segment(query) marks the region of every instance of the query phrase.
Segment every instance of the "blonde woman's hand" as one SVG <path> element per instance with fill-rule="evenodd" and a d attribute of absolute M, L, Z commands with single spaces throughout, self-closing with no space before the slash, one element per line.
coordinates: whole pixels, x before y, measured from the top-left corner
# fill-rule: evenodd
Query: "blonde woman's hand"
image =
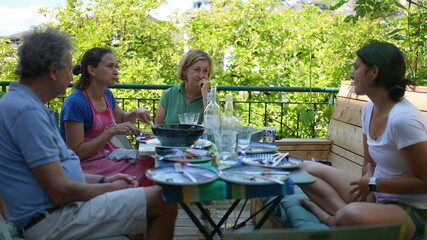
<path fill-rule="evenodd" d="M 207 97 L 207 94 L 209 90 L 211 84 L 209 80 L 205 79 L 203 79 L 199 81 L 198 80 L 197 84 L 200 88 L 201 89 L 201 93 L 204 99 L 208 98 Z"/>

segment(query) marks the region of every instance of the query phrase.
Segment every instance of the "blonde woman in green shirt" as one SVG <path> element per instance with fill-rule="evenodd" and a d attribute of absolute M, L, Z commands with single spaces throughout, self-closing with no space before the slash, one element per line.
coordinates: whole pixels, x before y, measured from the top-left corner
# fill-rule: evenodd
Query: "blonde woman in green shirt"
<path fill-rule="evenodd" d="M 183 82 L 166 90 L 163 94 L 156 114 L 155 124 L 179 124 L 179 119 L 178 115 L 185 112 L 200 112 L 198 124 L 202 123 L 204 109 L 207 104 L 207 94 L 210 87 L 210 83 L 209 79 L 213 69 L 213 65 L 212 60 L 208 54 L 199 49 L 194 49 L 187 52 L 180 61 L 178 66 L 177 75 Z"/>
<path fill-rule="evenodd" d="M 166 90 L 163 94 L 158 108 L 156 113 L 155 124 L 179 124 L 179 114 L 186 112 L 196 112 L 200 113 L 198 122 L 200 125 L 203 121 L 203 114 L 204 110 L 207 105 L 207 94 L 210 87 L 210 81 L 209 79 L 213 70 L 213 65 L 211 57 L 206 53 L 199 49 L 194 49 L 187 52 L 180 61 L 178 66 L 177 75 L 183 82 Z M 209 228 L 206 221 L 205 216 L 201 213 L 200 219 L 205 227 Z M 210 202 L 205 202 L 205 204 L 210 204 Z"/>

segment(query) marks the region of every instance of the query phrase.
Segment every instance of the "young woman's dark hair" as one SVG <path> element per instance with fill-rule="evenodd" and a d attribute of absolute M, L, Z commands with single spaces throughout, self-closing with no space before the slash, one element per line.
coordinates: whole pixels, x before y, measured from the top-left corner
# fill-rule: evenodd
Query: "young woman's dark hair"
<path fill-rule="evenodd" d="M 84 90 L 90 85 L 90 76 L 88 70 L 88 66 L 90 66 L 97 67 L 103 56 L 109 53 L 113 54 L 111 50 L 107 48 L 102 48 L 96 47 L 87 51 L 83 56 L 81 62 L 81 64 L 75 65 L 73 68 L 73 74 L 76 75 L 81 74 L 81 76 L 79 80 L 75 83 L 74 87 L 75 89 Z"/>
<path fill-rule="evenodd" d="M 372 68 L 374 65 L 378 67 L 379 71 L 378 77 L 375 81 L 374 86 L 382 86 L 389 90 L 389 95 L 392 100 L 397 101 L 404 95 L 406 86 L 412 87 L 416 85 L 413 81 L 405 78 L 406 68 L 405 59 L 403 53 L 394 45 L 388 42 L 372 41 L 360 49 L 356 51 L 357 56 L 360 58 L 367 67 Z"/>

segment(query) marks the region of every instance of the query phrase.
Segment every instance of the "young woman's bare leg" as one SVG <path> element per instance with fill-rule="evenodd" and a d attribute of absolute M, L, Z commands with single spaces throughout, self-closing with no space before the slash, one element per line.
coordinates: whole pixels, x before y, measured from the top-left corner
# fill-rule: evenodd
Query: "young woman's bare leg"
<path fill-rule="evenodd" d="M 308 210 L 314 214 L 321 222 L 331 227 L 334 226 L 335 219 L 334 216 L 331 215 L 326 212 L 312 201 L 308 199 L 300 199 L 300 203 Z"/>
<path fill-rule="evenodd" d="M 353 201 L 355 195 L 350 194 L 351 186 L 349 184 L 359 178 L 339 169 L 315 162 L 309 161 L 305 161 L 301 167 L 304 170 L 314 176 L 316 180 L 313 184 L 300 185 L 301 188 L 312 201 L 330 215 L 334 216 L 337 211 L 347 204 Z"/>
<path fill-rule="evenodd" d="M 405 221 L 408 221 L 407 226 L 405 230 L 405 239 L 412 239 L 415 232 L 416 228 L 414 223 L 404 210 L 400 207 L 392 204 L 383 204 L 360 202 L 355 202 L 347 205 L 336 213 L 335 218 L 335 226 L 363 225 L 395 224 L 401 224 Z"/>

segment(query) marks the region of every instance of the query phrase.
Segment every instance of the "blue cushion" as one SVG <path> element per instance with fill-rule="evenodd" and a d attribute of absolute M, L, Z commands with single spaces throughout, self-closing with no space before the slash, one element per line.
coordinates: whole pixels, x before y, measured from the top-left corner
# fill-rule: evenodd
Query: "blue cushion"
<path fill-rule="evenodd" d="M 271 215 L 277 219 L 281 223 L 284 228 L 293 228 L 301 230 L 306 230 L 329 229 L 330 227 L 325 224 L 321 223 L 319 219 L 309 211 L 304 208 L 298 201 L 302 198 L 308 198 L 298 186 L 295 186 L 295 194 L 290 195 L 283 198 L 280 203 L 278 207 L 273 211 Z M 259 199 L 265 204 L 272 200 L 274 198 L 268 197 Z"/>

